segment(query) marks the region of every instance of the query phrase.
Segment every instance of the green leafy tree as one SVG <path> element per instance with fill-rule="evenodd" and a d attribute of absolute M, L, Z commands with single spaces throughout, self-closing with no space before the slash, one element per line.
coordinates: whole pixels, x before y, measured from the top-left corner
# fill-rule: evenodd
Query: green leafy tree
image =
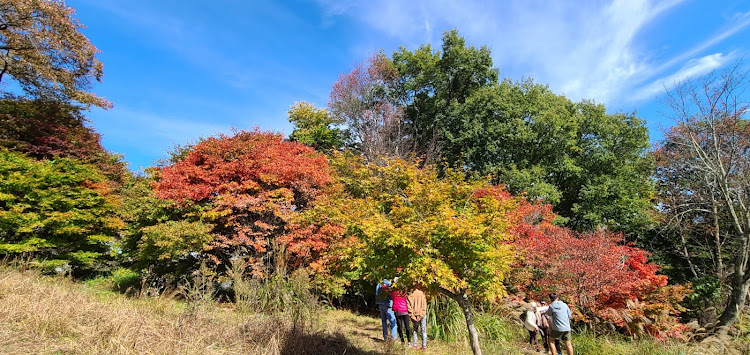
<path fill-rule="evenodd" d="M 214 225 L 201 219 L 202 208 L 194 204 L 184 206 L 175 204 L 171 201 L 157 198 L 151 187 L 156 178 L 156 169 L 148 169 L 145 176 L 133 177 L 126 182 L 120 191 L 122 205 L 117 211 L 119 216 L 126 224 L 122 234 L 123 238 L 118 246 L 120 253 L 120 262 L 129 267 L 133 267 L 142 271 L 150 270 L 150 272 L 161 277 L 173 277 L 177 280 L 198 268 L 201 260 L 206 259 L 205 250 L 212 238 L 210 232 Z"/>
<path fill-rule="evenodd" d="M 344 122 L 336 119 L 324 109 L 319 109 L 307 102 L 297 102 L 289 110 L 289 120 L 295 127 L 289 138 L 292 141 L 298 142 L 312 147 L 321 152 L 328 152 L 335 149 L 342 149 L 347 144 L 348 138 L 348 132 L 336 126 Z"/>
<path fill-rule="evenodd" d="M 649 142 L 647 130 L 642 120 L 635 115 L 607 114 L 603 105 L 588 101 L 574 103 L 563 96 L 555 95 L 547 86 L 536 84 L 529 80 L 517 83 L 506 80 L 500 84 L 475 91 L 463 105 L 456 106 L 450 116 L 450 123 L 444 131 L 443 155 L 448 164 L 495 176 L 496 181 L 506 184 L 511 192 L 518 193 L 525 192 L 530 199 L 540 198 L 554 205 L 556 213 L 568 219 L 568 225 L 579 230 L 592 230 L 600 226 L 606 226 L 613 230 L 636 234 L 650 224 L 649 210 L 655 193 L 650 177 L 654 166 L 648 154 Z"/>
<path fill-rule="evenodd" d="M 427 162 L 441 160 L 440 150 L 443 134 L 449 123 L 447 114 L 456 106 L 464 103 L 471 93 L 480 88 L 491 85 L 498 81 L 498 70 L 492 67 L 491 51 L 485 46 L 478 48 L 466 45 L 465 39 L 454 29 L 443 34 L 441 51 L 433 50 L 429 44 L 421 46 L 413 51 L 401 48 L 393 54 L 392 60 L 398 71 L 398 84 L 394 86 L 395 93 L 404 109 L 404 123 L 411 136 L 416 154 L 425 158 Z"/>
<path fill-rule="evenodd" d="M 74 10 L 59 0 L 3 0 L 0 4 L 0 68 L 0 82 L 11 76 L 26 93 L 37 98 L 57 100 L 65 102 L 77 102 L 86 106 L 92 105 L 104 108 L 111 108 L 111 103 L 89 91 L 93 81 L 100 81 L 103 75 L 103 65 L 95 56 L 100 52 L 79 30 L 85 27 L 73 16 Z"/>
<path fill-rule="evenodd" d="M 588 101 L 575 103 L 530 80 L 498 82 L 498 69 L 493 68 L 489 48 L 468 46 L 455 30 L 444 33 L 442 51 L 433 51 L 428 44 L 410 52 L 403 48 L 393 54 L 393 62 L 398 69 L 399 83 L 393 88 L 404 107 L 404 122 L 414 141 L 416 153 L 429 161 L 445 161 L 452 167 L 495 177 L 494 181 L 504 183 L 512 193 L 526 193 L 529 199 L 541 198 L 554 205 L 556 213 L 568 220 L 568 225 L 579 230 L 592 230 L 602 225 L 634 235 L 651 223 L 648 213 L 654 193 L 653 185 L 649 178 L 653 170 L 653 164 L 648 156 L 649 140 L 643 121 L 635 115 L 607 114 L 603 105 Z"/>
<path fill-rule="evenodd" d="M 0 150 L 0 254 L 11 255 L 27 254 L 52 264 L 69 264 L 77 274 L 105 267 L 113 244 L 119 231 L 123 226 L 122 222 L 114 213 L 116 202 L 103 179 L 93 168 L 68 158 L 61 158 L 49 161 L 37 161 L 18 153 Z"/>

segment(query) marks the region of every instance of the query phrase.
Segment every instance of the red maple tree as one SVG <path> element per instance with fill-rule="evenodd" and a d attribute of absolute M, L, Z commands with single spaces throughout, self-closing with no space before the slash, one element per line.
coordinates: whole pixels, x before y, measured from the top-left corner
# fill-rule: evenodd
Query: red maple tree
<path fill-rule="evenodd" d="M 514 243 L 523 256 L 520 269 L 527 271 L 521 279 L 519 288 L 535 299 L 545 300 L 550 292 L 557 292 L 569 303 L 577 320 L 592 323 L 611 322 L 629 334 L 636 335 L 644 332 L 658 337 L 678 336 L 683 329 L 675 317 L 681 308 L 678 304 L 687 293 L 687 288 L 680 286 L 667 286 L 667 276 L 657 274 L 659 266 L 648 262 L 649 253 L 636 247 L 631 243 L 626 243 L 622 234 L 601 230 L 585 233 L 579 233 L 552 223 L 554 216 L 548 206 L 529 204 L 518 209 L 526 214 L 526 221 L 516 227 L 517 237 Z"/>
<path fill-rule="evenodd" d="M 205 204 L 205 211 L 202 217 L 214 223 L 214 240 L 204 248 L 212 260 L 218 264 L 224 263 L 235 254 L 245 258 L 254 275 L 261 276 L 283 264 L 285 260 L 283 255 L 286 244 L 278 242 L 277 237 L 283 234 L 290 216 L 306 207 L 330 181 L 327 159 L 308 146 L 284 140 L 281 134 L 261 131 L 257 129 L 253 131 L 239 131 L 231 136 L 221 134 L 201 141 L 193 147 L 181 161 L 163 168 L 153 188 L 159 198 L 173 200 L 180 204 Z"/>

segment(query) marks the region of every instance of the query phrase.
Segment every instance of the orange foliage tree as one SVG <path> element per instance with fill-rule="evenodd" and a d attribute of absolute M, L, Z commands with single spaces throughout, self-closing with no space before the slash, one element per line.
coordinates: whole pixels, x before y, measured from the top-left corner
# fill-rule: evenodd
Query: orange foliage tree
<path fill-rule="evenodd" d="M 113 106 L 110 102 L 89 91 L 93 81 L 101 81 L 103 74 L 103 66 L 96 56 L 100 51 L 79 31 L 85 27 L 74 16 L 75 11 L 61 0 L 5 0 L 0 3 L 0 76 L 0 82 L 8 76 L 12 77 L 25 92 L 33 97 L 68 102 L 77 102 L 85 106 L 94 105 L 105 109 Z"/>
<path fill-rule="evenodd" d="M 201 219 L 213 223 L 213 237 L 202 249 L 215 264 L 223 264 L 234 256 L 239 256 L 246 260 L 252 274 L 259 277 L 279 268 L 284 262 L 284 245 L 276 238 L 284 234 L 290 216 L 306 208 L 330 180 L 327 159 L 309 147 L 284 140 L 281 134 L 256 131 L 240 131 L 231 136 L 221 135 L 203 140 L 195 145 L 182 160 L 163 168 L 153 186 L 158 198 L 173 200 L 178 205 L 199 204 L 202 210 Z"/>
<path fill-rule="evenodd" d="M 679 336 L 683 328 L 677 321 L 676 316 L 682 308 L 679 304 L 689 290 L 683 286 L 667 286 L 667 275 L 657 275 L 658 265 L 648 263 L 648 252 L 624 242 L 623 235 L 602 230 L 585 233 L 580 233 L 552 224 L 555 215 L 550 212 L 549 206 L 534 205 L 528 204 L 528 216 L 534 216 L 537 221 L 519 224 L 516 228 L 518 235 L 514 243 L 523 254 L 521 264 L 528 273 L 520 288 L 534 298 L 545 299 L 548 292 L 557 292 L 571 304 L 576 319 L 589 323 L 608 321 L 620 327 L 628 334 L 637 335 L 645 332 L 658 337 Z"/>

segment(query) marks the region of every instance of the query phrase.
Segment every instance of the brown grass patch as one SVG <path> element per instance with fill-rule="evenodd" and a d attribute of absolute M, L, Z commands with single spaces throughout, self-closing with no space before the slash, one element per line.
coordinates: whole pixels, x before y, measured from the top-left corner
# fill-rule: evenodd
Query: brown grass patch
<path fill-rule="evenodd" d="M 115 354 L 307 354 L 360 353 L 340 334 L 320 332 L 293 326 L 285 319 L 254 313 L 241 313 L 211 304 L 186 307 L 184 303 L 167 297 L 134 299 L 115 294 L 104 294 L 85 291 L 81 285 L 66 279 L 42 276 L 32 271 L 21 272 L 0 266 L 0 353 Z"/>

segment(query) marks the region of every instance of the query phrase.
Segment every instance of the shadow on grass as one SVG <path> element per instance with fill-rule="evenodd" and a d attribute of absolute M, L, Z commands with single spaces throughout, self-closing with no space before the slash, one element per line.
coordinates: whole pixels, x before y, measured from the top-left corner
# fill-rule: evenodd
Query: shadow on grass
<path fill-rule="evenodd" d="M 285 355 L 307 355 L 328 354 L 332 355 L 336 354 L 375 355 L 381 354 L 379 352 L 362 350 L 351 343 L 344 334 L 338 332 L 333 334 L 322 332 L 310 333 L 297 329 L 292 328 L 286 335 L 282 344 L 280 354 Z"/>
<path fill-rule="evenodd" d="M 382 330 L 379 322 L 377 325 L 370 324 L 367 322 L 358 321 L 353 319 L 343 319 L 338 321 L 341 323 L 344 323 L 352 327 L 352 328 L 371 331 L 375 331 L 379 332 Z M 378 322 L 380 321 L 378 318 Z"/>

